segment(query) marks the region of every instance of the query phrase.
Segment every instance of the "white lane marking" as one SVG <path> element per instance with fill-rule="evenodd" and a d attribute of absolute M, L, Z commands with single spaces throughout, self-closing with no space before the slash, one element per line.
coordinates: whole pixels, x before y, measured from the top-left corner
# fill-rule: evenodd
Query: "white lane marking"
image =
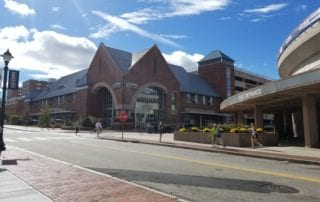
<path fill-rule="evenodd" d="M 9 138 L 5 138 L 5 141 L 8 142 L 15 142 L 18 141 L 10 138 Z"/>
<path fill-rule="evenodd" d="M 25 138 L 19 137 L 21 138 L 15 138 L 18 140 L 30 142 L 28 141 L 35 141 L 29 138 Z"/>

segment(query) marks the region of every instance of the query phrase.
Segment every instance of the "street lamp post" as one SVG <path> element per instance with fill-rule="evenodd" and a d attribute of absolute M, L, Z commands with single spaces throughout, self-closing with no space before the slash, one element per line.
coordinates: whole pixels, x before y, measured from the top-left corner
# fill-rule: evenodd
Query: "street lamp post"
<path fill-rule="evenodd" d="M 1 111 L 0 118 L 0 156 L 2 151 L 6 150 L 6 149 L 3 138 L 4 125 L 5 113 L 6 92 L 7 88 L 7 79 L 8 65 L 10 61 L 13 57 L 8 49 L 5 53 L 0 56 L 3 57 L 4 63 L 5 63 L 3 80 L 2 95 Z"/>

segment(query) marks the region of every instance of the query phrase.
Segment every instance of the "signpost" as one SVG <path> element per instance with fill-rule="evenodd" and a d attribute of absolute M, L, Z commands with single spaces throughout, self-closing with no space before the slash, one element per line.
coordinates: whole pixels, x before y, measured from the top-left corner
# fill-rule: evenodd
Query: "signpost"
<path fill-rule="evenodd" d="M 120 115 L 120 119 L 122 123 L 122 138 L 123 140 L 123 135 L 124 123 L 127 121 L 128 117 L 125 111 L 121 111 Z"/>

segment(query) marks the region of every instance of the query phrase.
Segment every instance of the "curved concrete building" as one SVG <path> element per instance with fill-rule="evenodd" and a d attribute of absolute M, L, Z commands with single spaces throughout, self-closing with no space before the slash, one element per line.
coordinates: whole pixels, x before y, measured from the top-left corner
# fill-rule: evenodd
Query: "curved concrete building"
<path fill-rule="evenodd" d="M 243 114 L 248 113 L 254 113 L 256 127 L 264 127 L 263 114 L 274 114 L 274 127 L 280 138 L 296 140 L 300 140 L 308 147 L 320 147 L 320 128 L 319 124 L 320 118 L 320 7 L 301 23 L 288 37 L 280 48 L 278 59 L 278 72 L 282 79 L 270 82 L 258 87 L 237 94 L 226 99 L 221 104 L 219 109 L 223 112 L 235 112 L 234 120 L 239 123 L 243 123 Z"/>
<path fill-rule="evenodd" d="M 319 68 L 320 68 L 320 54 L 319 50 L 320 42 L 320 8 L 319 8 L 305 19 L 288 37 L 281 47 L 279 53 L 278 63 L 278 67 L 279 73 L 282 78 L 287 78 L 291 76 Z"/>

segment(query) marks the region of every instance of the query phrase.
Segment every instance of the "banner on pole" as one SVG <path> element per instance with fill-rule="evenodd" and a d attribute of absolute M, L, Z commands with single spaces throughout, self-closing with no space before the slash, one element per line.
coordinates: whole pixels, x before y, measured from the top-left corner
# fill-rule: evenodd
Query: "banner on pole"
<path fill-rule="evenodd" d="M 9 76 L 8 89 L 17 89 L 19 88 L 18 84 L 19 86 L 19 71 L 15 70 L 9 70 Z"/>

